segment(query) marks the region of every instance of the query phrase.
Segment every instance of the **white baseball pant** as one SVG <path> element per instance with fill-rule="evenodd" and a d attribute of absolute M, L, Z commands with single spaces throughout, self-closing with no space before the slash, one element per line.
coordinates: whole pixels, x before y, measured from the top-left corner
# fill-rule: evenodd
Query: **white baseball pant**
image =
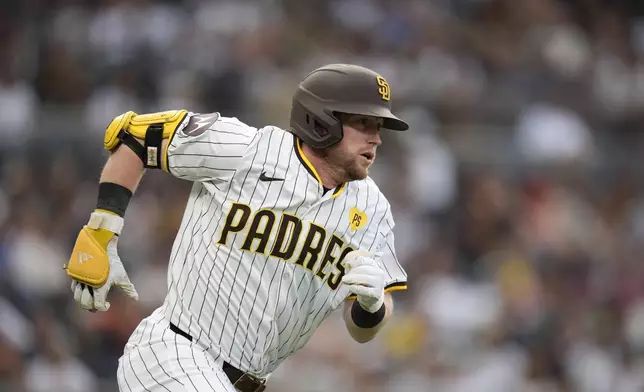
<path fill-rule="evenodd" d="M 223 361 L 217 361 L 200 347 L 183 337 L 169 330 L 169 324 L 160 311 L 156 311 L 139 325 L 134 332 L 125 348 L 123 356 L 119 360 L 117 379 L 120 392 L 236 392 L 236 390 L 222 369 Z"/>

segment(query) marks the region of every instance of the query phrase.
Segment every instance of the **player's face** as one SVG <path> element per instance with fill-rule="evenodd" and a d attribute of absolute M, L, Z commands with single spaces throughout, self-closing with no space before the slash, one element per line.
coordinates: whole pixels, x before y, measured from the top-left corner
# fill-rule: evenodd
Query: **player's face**
<path fill-rule="evenodd" d="M 327 155 L 329 162 L 345 173 L 345 182 L 350 181 L 363 179 L 367 177 L 369 168 L 375 160 L 377 146 L 381 145 L 380 130 L 383 120 L 375 117 L 352 115 L 343 117 L 343 129 L 344 133 L 343 138 L 340 142 L 330 148 Z"/>

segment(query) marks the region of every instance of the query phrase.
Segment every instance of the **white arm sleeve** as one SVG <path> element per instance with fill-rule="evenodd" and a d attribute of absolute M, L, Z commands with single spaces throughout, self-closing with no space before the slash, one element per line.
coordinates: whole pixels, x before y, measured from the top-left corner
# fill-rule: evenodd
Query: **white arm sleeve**
<path fill-rule="evenodd" d="M 385 291 L 403 290 L 407 288 L 407 274 L 398 261 L 395 249 L 393 227 L 395 226 L 389 207 L 382 225 L 381 230 L 378 234 L 379 240 L 374 250 L 374 256 L 385 273 L 386 278 L 385 283 Z"/>
<path fill-rule="evenodd" d="M 235 118 L 221 117 L 219 113 L 197 114 L 190 113 L 188 117 L 169 141 L 168 150 L 168 169 L 170 173 L 179 178 L 194 181 L 213 181 L 217 183 L 223 183 L 229 181 L 239 166 L 245 154 L 250 143 L 257 133 L 257 129 L 243 123 Z"/>

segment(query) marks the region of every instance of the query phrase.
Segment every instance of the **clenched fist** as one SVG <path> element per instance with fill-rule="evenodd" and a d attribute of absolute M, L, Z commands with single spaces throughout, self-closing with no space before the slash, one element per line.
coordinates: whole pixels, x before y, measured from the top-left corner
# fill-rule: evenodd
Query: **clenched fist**
<path fill-rule="evenodd" d="M 123 218 L 111 213 L 96 210 L 92 215 L 87 225 L 83 227 L 78 237 L 68 264 L 65 268 L 68 275 L 72 278 L 71 289 L 74 294 L 74 300 L 84 309 L 92 311 L 107 311 L 111 305 L 106 300 L 109 290 L 114 286 L 120 287 L 128 297 L 137 300 L 138 295 L 125 270 L 117 251 L 118 238 L 123 222 Z"/>
<path fill-rule="evenodd" d="M 384 297 L 385 275 L 375 259 L 372 258 L 368 252 L 359 250 L 348 253 L 345 259 L 345 263 L 347 270 L 341 281 L 347 285 L 351 292 L 357 295 L 357 301 L 364 309 L 371 313 L 374 313 L 379 310 L 384 302 Z"/>

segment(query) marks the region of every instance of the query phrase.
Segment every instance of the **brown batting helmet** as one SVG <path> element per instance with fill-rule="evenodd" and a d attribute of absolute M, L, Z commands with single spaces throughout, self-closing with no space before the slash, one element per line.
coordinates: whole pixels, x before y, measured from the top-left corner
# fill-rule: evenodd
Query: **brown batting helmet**
<path fill-rule="evenodd" d="M 307 144 L 314 148 L 326 148 L 342 140 L 343 130 L 339 115 L 340 113 L 378 117 L 383 119 L 383 128 L 393 130 L 404 131 L 409 128 L 407 123 L 392 114 L 391 109 L 391 93 L 389 85 L 383 77 L 370 69 L 356 65 L 342 64 L 330 64 L 317 69 L 308 74 L 300 84 L 293 98 L 290 121 L 290 130 Z"/>

